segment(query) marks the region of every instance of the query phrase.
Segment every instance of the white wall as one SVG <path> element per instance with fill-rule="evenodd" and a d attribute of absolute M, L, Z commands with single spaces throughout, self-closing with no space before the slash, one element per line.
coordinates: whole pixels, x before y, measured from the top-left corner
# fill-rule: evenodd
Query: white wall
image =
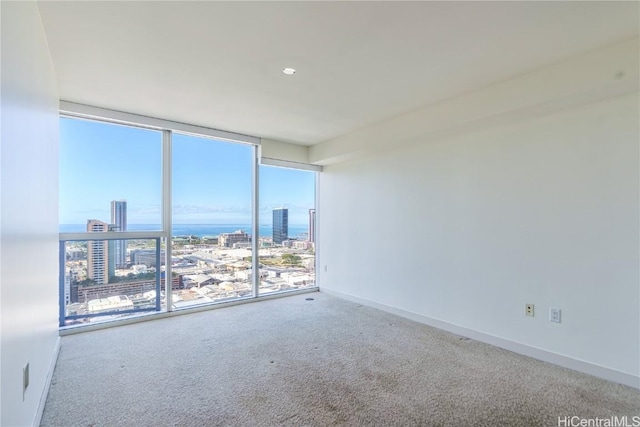
<path fill-rule="evenodd" d="M 390 151 L 374 153 L 359 160 L 326 166 L 320 177 L 318 274 L 321 290 L 337 293 L 530 354 L 550 360 L 559 354 L 565 365 L 640 387 L 639 248 L 639 100 L 637 91 L 543 116 L 476 130 L 445 139 L 413 144 Z M 548 307 L 562 308 L 562 324 L 548 322 Z M 524 316 L 524 303 L 535 303 L 536 317 Z"/>
<path fill-rule="evenodd" d="M 58 302 L 58 247 L 57 238 L 58 216 L 58 100 L 54 72 L 38 11 L 35 2 L 1 2 L 1 9 L 1 106 L 0 235 L 1 389 L 0 424 L 4 426 L 26 426 L 37 422 L 38 410 L 51 368 L 58 340 L 57 322 Z M 22 383 L 22 368 L 28 361 L 30 365 L 30 384 L 23 400 Z"/>

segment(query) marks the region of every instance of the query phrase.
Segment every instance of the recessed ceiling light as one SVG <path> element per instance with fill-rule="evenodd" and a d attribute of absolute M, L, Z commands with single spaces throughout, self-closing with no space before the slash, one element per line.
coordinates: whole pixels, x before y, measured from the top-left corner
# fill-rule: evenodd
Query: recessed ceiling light
<path fill-rule="evenodd" d="M 288 75 L 292 75 L 295 74 L 296 70 L 292 68 L 288 67 L 287 67 L 282 70 L 284 74 Z"/>

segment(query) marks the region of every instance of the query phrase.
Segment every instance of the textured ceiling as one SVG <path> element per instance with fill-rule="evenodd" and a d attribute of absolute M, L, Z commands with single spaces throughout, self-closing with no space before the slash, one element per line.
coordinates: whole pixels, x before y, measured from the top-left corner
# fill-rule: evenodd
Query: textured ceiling
<path fill-rule="evenodd" d="M 41 1 L 39 6 L 57 75 L 61 99 L 305 145 L 313 145 L 394 116 L 495 83 L 638 34 L 638 2 L 136 2 L 65 2 Z M 298 69 L 294 76 L 285 76 L 280 70 L 288 66 Z"/>

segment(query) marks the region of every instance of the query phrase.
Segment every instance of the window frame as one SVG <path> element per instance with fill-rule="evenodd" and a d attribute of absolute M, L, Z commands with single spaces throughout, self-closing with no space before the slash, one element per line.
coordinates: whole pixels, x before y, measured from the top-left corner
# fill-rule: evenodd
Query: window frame
<path fill-rule="evenodd" d="M 252 149 L 252 159 L 251 232 L 253 237 L 251 246 L 252 256 L 252 293 L 250 297 L 238 298 L 238 301 L 273 297 L 272 294 L 260 296 L 259 253 L 259 168 L 261 164 L 313 171 L 317 172 L 322 170 L 320 166 L 272 159 L 260 159 L 261 138 L 257 137 L 189 124 L 65 101 L 60 101 L 60 117 L 79 119 L 152 130 L 161 132 L 162 138 L 161 161 L 162 165 L 161 178 L 161 231 L 128 231 L 116 232 L 110 231 L 102 233 L 96 237 L 96 233 L 84 232 L 59 232 L 60 252 L 60 277 L 59 281 L 60 301 L 60 314 L 59 325 L 61 329 L 80 328 L 87 329 L 88 325 L 66 326 L 65 277 L 65 258 L 64 249 L 67 241 L 113 240 L 138 239 L 157 239 L 158 242 L 165 241 L 165 277 L 172 277 L 171 261 L 172 257 L 172 137 L 174 133 L 238 144 L 250 145 Z M 205 303 L 197 306 L 173 309 L 172 292 L 165 290 L 165 303 L 163 308 L 158 306 L 153 314 L 170 313 L 176 311 L 197 311 L 204 306 L 212 306 L 229 305 L 224 303 Z M 315 286 L 305 289 L 282 292 L 288 294 L 318 291 L 317 277 Z M 315 207 L 317 213 L 318 176 L 316 174 Z M 121 324 L 125 319 L 113 321 Z"/>

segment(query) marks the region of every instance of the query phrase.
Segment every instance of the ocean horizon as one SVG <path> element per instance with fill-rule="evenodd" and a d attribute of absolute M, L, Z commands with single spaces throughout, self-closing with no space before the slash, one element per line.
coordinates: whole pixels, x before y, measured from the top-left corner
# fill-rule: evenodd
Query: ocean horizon
<path fill-rule="evenodd" d="M 218 236 L 223 233 L 230 233 L 239 230 L 251 234 L 251 224 L 174 224 L 172 228 L 172 236 L 176 237 L 183 236 L 195 236 L 199 237 L 208 236 Z M 288 228 L 288 235 L 293 238 L 299 238 L 307 236 L 308 232 L 308 225 L 292 225 L 290 224 Z M 157 224 L 129 224 L 126 231 L 159 231 L 161 226 Z M 60 224 L 59 232 L 63 233 L 78 232 L 86 232 L 86 224 Z M 272 236 L 272 225 L 259 225 L 259 237 L 268 237 Z"/>

